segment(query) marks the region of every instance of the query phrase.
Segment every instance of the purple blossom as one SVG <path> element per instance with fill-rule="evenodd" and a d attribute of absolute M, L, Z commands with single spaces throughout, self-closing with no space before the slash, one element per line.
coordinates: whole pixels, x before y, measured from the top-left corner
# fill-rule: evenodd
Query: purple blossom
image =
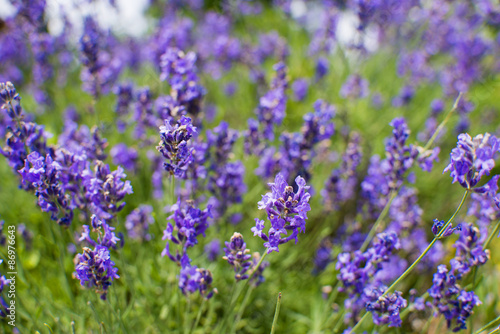
<path fill-rule="evenodd" d="M 136 239 L 148 241 L 151 240 L 151 235 L 149 232 L 149 226 L 153 224 L 155 220 L 152 214 L 153 210 L 152 206 L 143 204 L 139 206 L 130 213 L 126 218 L 125 222 L 125 226 L 127 230 L 128 236 L 132 239 Z"/>
<path fill-rule="evenodd" d="M 337 168 L 332 170 L 332 173 L 325 183 L 325 187 L 321 192 L 325 205 L 328 209 L 336 208 L 354 197 L 358 181 L 356 171 L 361 162 L 362 154 L 360 144 L 360 135 L 354 132 L 351 135 L 345 151 L 342 156 L 342 160 L 341 165 Z"/>
<path fill-rule="evenodd" d="M 450 155 L 451 163 L 445 168 L 444 172 L 450 171 L 450 175 L 453 179 L 453 183 L 458 181 L 463 188 L 470 189 L 474 188 L 484 175 L 489 175 L 490 171 L 494 168 L 495 164 L 494 158 L 500 146 L 499 140 L 494 136 L 487 133 L 478 135 L 473 138 L 468 134 L 462 133 L 458 137 L 457 147 L 453 149 Z"/>
<path fill-rule="evenodd" d="M 190 144 L 190 140 L 197 131 L 197 128 L 193 126 L 190 118 L 182 116 L 173 127 L 171 124 L 171 120 L 166 120 L 165 125 L 160 127 L 160 134 L 161 140 L 157 148 L 157 149 L 167 161 L 164 165 L 165 170 L 171 175 L 178 177 L 183 177 L 185 174 L 189 164 L 193 162 L 193 148 Z"/>
<path fill-rule="evenodd" d="M 195 293 L 197 290 L 203 298 L 209 300 L 217 290 L 217 289 L 211 287 L 213 280 L 211 272 L 209 270 L 192 266 L 188 264 L 188 265 L 182 267 L 180 272 L 179 283 L 179 287 L 184 295 L 189 295 Z"/>
<path fill-rule="evenodd" d="M 138 153 L 136 149 L 128 146 L 123 143 L 119 143 L 110 150 L 110 154 L 112 158 L 115 165 L 120 165 L 124 167 L 124 169 L 131 171 L 135 171 L 138 158 Z"/>
<path fill-rule="evenodd" d="M 76 268 L 75 277 L 80 280 L 81 285 L 90 288 L 95 288 L 95 291 L 101 295 L 101 299 L 106 300 L 107 296 L 107 291 L 113 280 L 120 277 L 117 273 L 118 269 L 114 267 L 115 263 L 110 258 L 109 250 L 105 246 L 98 245 L 97 244 L 93 250 L 87 247 L 83 247 L 83 253 L 77 255 L 76 260 L 77 261 Z"/>
<path fill-rule="evenodd" d="M 246 248 L 246 244 L 243 239 L 243 236 L 239 233 L 235 232 L 231 238 L 229 242 L 225 242 L 226 247 L 224 248 L 225 256 L 222 258 L 225 260 L 234 268 L 236 281 L 244 280 L 249 278 L 247 272 L 252 266 L 250 250 Z"/>
<path fill-rule="evenodd" d="M 264 245 L 269 253 L 273 251 L 279 251 L 279 245 L 292 240 L 298 241 L 297 237 L 299 232 L 305 232 L 305 225 L 307 218 L 307 213 L 310 209 L 309 201 L 310 195 L 307 191 L 309 188 L 303 178 L 299 176 L 295 179 L 298 190 L 294 191 L 293 187 L 288 185 L 282 174 L 278 172 L 274 183 L 268 183 L 271 187 L 272 191 L 262 196 L 262 200 L 258 202 L 259 211 L 265 209 L 271 226 L 267 234 L 263 231 L 265 222 L 256 220 L 256 226 L 251 229 L 255 236 L 259 236 L 265 241 Z M 288 231 L 292 232 L 288 236 Z"/>
<path fill-rule="evenodd" d="M 168 221 L 162 240 L 168 240 L 166 244 L 165 248 L 162 252 L 162 256 L 168 255 L 171 260 L 179 264 L 180 264 L 184 257 L 188 258 L 186 252 L 188 248 L 192 247 L 198 243 L 197 237 L 202 234 L 205 238 L 205 232 L 208 227 L 208 220 L 211 216 L 210 210 L 210 206 L 203 211 L 195 207 L 193 202 L 181 202 L 180 197 L 176 203 L 171 208 L 171 212 L 174 212 L 166 219 L 173 220 L 174 225 Z M 180 246 L 181 252 L 180 254 L 178 249 L 175 255 L 170 252 L 170 242 Z"/>
<path fill-rule="evenodd" d="M 292 83 L 291 87 L 296 101 L 300 101 L 304 100 L 307 95 L 309 88 L 309 84 L 307 79 L 303 78 L 299 78 Z"/>
<path fill-rule="evenodd" d="M 119 165 L 116 170 L 111 172 L 109 165 L 105 164 L 101 161 L 97 160 L 95 165 L 94 172 L 86 169 L 83 173 L 83 179 L 82 184 L 85 189 L 85 197 L 88 203 L 91 212 L 95 213 L 100 219 L 114 219 L 117 213 L 122 210 L 125 205 L 122 201 L 127 194 L 134 193 L 130 181 L 124 180 L 126 175 Z"/>
<path fill-rule="evenodd" d="M 51 219 L 56 221 L 59 225 L 70 225 L 73 218 L 73 206 L 69 195 L 64 192 L 61 181 L 61 166 L 48 155 L 45 158 L 35 151 L 29 155 L 25 161 L 25 165 L 19 172 L 22 178 L 22 182 L 26 189 L 35 189 L 35 194 L 38 199 L 38 204 L 43 212 L 51 212 Z"/>
<path fill-rule="evenodd" d="M 357 74 L 352 74 L 354 75 L 350 75 L 342 86 L 340 91 L 340 95 L 344 98 L 354 99 L 361 99 L 367 97 L 369 94 L 369 84 L 367 80 Z"/>
<path fill-rule="evenodd" d="M 407 307 L 407 301 L 401 297 L 402 293 L 398 291 L 392 294 L 381 297 L 383 293 L 388 289 L 384 286 L 374 289 L 366 288 L 364 294 L 370 300 L 366 306 L 367 311 L 372 313 L 374 323 L 379 326 L 386 324 L 390 327 L 401 327 L 402 322 L 400 316 L 400 309 Z"/>
<path fill-rule="evenodd" d="M 213 262 L 217 260 L 221 252 L 221 247 L 219 239 L 214 239 L 207 244 L 206 245 L 204 249 L 206 255 L 207 253 L 207 257 L 209 261 Z"/>

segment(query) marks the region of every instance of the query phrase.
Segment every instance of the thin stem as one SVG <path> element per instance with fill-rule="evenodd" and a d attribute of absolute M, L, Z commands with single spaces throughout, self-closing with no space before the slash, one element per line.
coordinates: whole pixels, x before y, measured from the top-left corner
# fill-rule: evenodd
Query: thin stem
<path fill-rule="evenodd" d="M 382 211 L 373 225 L 369 233 L 360 249 L 361 252 L 364 252 L 367 248 L 374 236 L 380 224 L 383 220 L 387 214 L 393 201 L 397 194 L 397 190 L 393 190 L 390 194 L 388 202 L 387 202 Z"/>
<path fill-rule="evenodd" d="M 203 314 L 203 309 L 207 300 L 208 299 L 203 298 L 203 300 L 200 306 L 194 323 L 191 329 L 191 332 L 193 332 L 196 328 L 201 318 L 202 312 Z"/>
<path fill-rule="evenodd" d="M 383 298 L 393 291 L 396 285 L 402 281 L 405 277 L 409 275 L 418 264 L 421 261 L 434 245 L 442 236 L 462 207 L 467 197 L 469 190 L 466 190 L 459 205 L 452 216 L 450 218 L 440 231 L 434 238 L 427 247 L 421 254 L 406 271 L 393 282 L 389 287 L 379 298 Z M 355 331 L 360 327 L 364 320 L 369 316 L 370 312 L 366 312 L 356 325 L 352 328 L 351 332 L 356 333 Z"/>
<path fill-rule="evenodd" d="M 190 311 L 191 301 L 188 296 L 187 302 L 185 306 L 184 325 L 184 332 L 185 334 L 189 334 L 190 330 L 189 321 L 189 317 Z"/>
<path fill-rule="evenodd" d="M 483 251 L 486 250 L 490 243 L 494 237 L 496 235 L 497 235 L 500 229 L 500 221 L 498 221 L 492 232 L 489 236 L 485 243 L 484 243 L 483 247 Z"/>
<path fill-rule="evenodd" d="M 247 304 L 250 297 L 252 293 L 255 288 L 256 287 L 252 285 L 247 291 L 244 298 L 237 315 L 236 318 L 236 319 L 232 326 L 230 333 L 235 333 L 236 327 L 237 325 L 241 320 Z"/>
<path fill-rule="evenodd" d="M 277 322 L 279 315 L 281 303 L 281 299 L 282 295 L 280 291 L 278 295 L 277 302 L 274 317 L 272 325 L 272 328 L 270 333 L 273 334 L 275 333 Z"/>
<path fill-rule="evenodd" d="M 428 150 L 433 143 L 440 132 L 444 127 L 447 122 L 448 122 L 450 118 L 452 113 L 458 108 L 458 104 L 463 94 L 461 91 L 454 103 L 453 107 L 452 108 L 447 114 L 443 120 L 436 129 L 432 136 L 428 141 L 424 147 L 423 150 L 424 152 Z"/>
<path fill-rule="evenodd" d="M 500 320 L 500 316 L 498 316 L 487 324 L 485 325 L 475 332 L 475 334 L 478 334 L 484 331 L 491 326 Z"/>

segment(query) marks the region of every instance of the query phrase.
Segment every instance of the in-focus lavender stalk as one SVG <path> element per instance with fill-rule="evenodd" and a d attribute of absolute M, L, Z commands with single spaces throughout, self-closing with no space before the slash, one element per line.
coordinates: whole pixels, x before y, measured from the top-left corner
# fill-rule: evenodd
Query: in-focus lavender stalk
<path fill-rule="evenodd" d="M 88 225 L 83 225 L 83 232 L 80 241 L 85 240 L 94 249 L 87 247 L 83 247 L 83 252 L 75 257 L 76 265 L 74 277 L 80 280 L 81 285 L 90 288 L 95 288 L 96 293 L 99 293 L 101 299 L 106 300 L 108 290 L 114 280 L 119 278 L 118 271 L 110 257 L 110 248 L 115 248 L 118 239 L 113 232 L 114 228 L 110 226 L 104 221 L 100 220 L 93 214 L 91 221 L 92 232 L 97 233 L 97 241 L 90 236 L 91 231 Z"/>
<path fill-rule="evenodd" d="M 256 218 L 256 226 L 251 229 L 255 236 L 258 236 L 265 241 L 264 245 L 267 249 L 267 253 L 274 251 L 279 252 L 279 244 L 284 244 L 291 240 L 298 241 L 298 232 L 305 233 L 305 225 L 307 218 L 307 213 L 310 209 L 309 200 L 311 196 L 307 191 L 309 188 L 303 178 L 298 175 L 295 181 L 298 189 L 295 192 L 293 187 L 288 185 L 282 174 L 278 173 L 274 183 L 268 183 L 272 191 L 262 196 L 262 200 L 258 204 L 259 210 L 266 210 L 267 215 L 271 225 L 267 233 L 264 232 L 265 222 Z M 291 234 L 287 235 L 290 230 Z"/>
<path fill-rule="evenodd" d="M 190 118 L 182 116 L 180 120 L 172 127 L 170 119 L 165 121 L 165 125 L 160 127 L 160 134 L 161 140 L 158 144 L 157 149 L 167 161 L 164 163 L 164 167 L 167 172 L 176 177 L 183 177 L 189 164 L 193 162 L 193 149 L 190 144 L 190 140 L 197 131 L 196 127 L 193 126 Z"/>

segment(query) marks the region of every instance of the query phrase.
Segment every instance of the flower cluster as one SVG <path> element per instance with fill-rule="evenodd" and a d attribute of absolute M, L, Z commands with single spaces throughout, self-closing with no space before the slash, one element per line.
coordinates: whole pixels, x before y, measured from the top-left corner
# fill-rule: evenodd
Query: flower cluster
<path fill-rule="evenodd" d="M 306 186 L 306 182 L 302 177 L 298 176 L 295 180 L 297 187 L 295 192 L 293 187 L 289 186 L 282 174 L 277 174 L 274 183 L 268 183 L 272 190 L 262 196 L 262 200 L 258 202 L 258 206 L 259 210 L 266 210 L 267 215 L 271 225 L 267 234 L 264 232 L 265 222 L 256 218 L 256 226 L 251 229 L 255 236 L 258 236 L 265 241 L 264 245 L 269 253 L 273 251 L 279 252 L 279 245 L 286 243 L 291 240 L 298 241 L 298 232 L 305 232 L 305 225 L 307 218 L 307 213 L 310 209 L 309 200 L 311 195 L 307 191 L 310 186 Z M 288 236 L 288 231 L 292 232 Z"/>
<path fill-rule="evenodd" d="M 231 238 L 229 242 L 225 242 L 226 247 L 223 249 L 226 255 L 222 258 L 225 260 L 234 268 L 236 281 L 248 279 L 250 277 L 247 273 L 252 265 L 251 259 L 250 250 L 246 248 L 246 244 L 243 239 L 243 236 L 239 233 L 235 232 Z"/>
<path fill-rule="evenodd" d="M 166 255 L 173 261 L 180 265 L 182 264 L 183 258 L 187 257 L 187 249 L 199 243 L 197 239 L 199 235 L 205 236 L 205 232 L 208 227 L 208 220 L 211 216 L 210 207 L 204 210 L 201 210 L 195 207 L 193 202 L 185 203 L 179 199 L 171 208 L 172 215 L 167 218 L 167 219 L 175 221 L 173 226 L 169 221 L 165 230 L 164 231 L 163 240 L 168 240 L 165 248 L 162 252 L 162 256 Z M 178 250 L 173 255 L 170 250 L 170 244 L 171 242 L 180 246 L 181 250 L 180 254 Z"/>
<path fill-rule="evenodd" d="M 467 291 L 460 286 L 459 281 L 474 267 L 482 266 L 489 258 L 489 251 L 483 249 L 482 242 L 479 237 L 479 230 L 470 223 L 463 229 L 459 238 L 455 243 L 456 253 L 455 257 L 450 261 L 451 267 L 451 271 L 449 271 L 446 265 L 439 265 L 436 272 L 433 277 L 433 285 L 428 291 L 430 296 L 436 313 L 444 314 L 448 327 L 456 331 L 467 328 L 466 323 L 467 319 L 472 313 L 473 308 L 482 303 L 473 291 Z"/>
<path fill-rule="evenodd" d="M 196 127 L 193 126 L 190 118 L 182 116 L 180 120 L 172 127 L 170 119 L 165 121 L 165 125 L 160 127 L 160 134 L 161 140 L 158 144 L 157 149 L 167 161 L 164 163 L 164 167 L 167 172 L 177 177 L 184 177 L 187 167 L 193 160 L 193 149 L 190 145 L 190 140 L 196 132 Z"/>
<path fill-rule="evenodd" d="M 468 134 L 464 133 L 458 136 L 457 147 L 453 149 L 450 155 L 450 164 L 445 168 L 445 172 L 449 171 L 454 183 L 458 182 L 461 186 L 467 189 L 473 189 L 478 183 L 484 175 L 489 175 L 491 170 L 495 167 L 494 157 L 500 148 L 500 141 L 494 136 L 488 133 L 478 135 L 473 138 Z M 479 192 L 482 190 L 474 189 Z"/>
<path fill-rule="evenodd" d="M 385 297 L 381 298 L 386 289 L 376 275 L 383 269 L 382 263 L 388 262 L 392 253 L 402 247 L 395 232 L 389 233 L 381 233 L 377 235 L 377 241 L 369 248 L 364 253 L 358 250 L 353 253 L 339 253 L 336 268 L 339 272 L 337 277 L 342 284 L 339 291 L 348 293 L 348 298 L 345 302 L 345 306 L 348 311 L 347 318 L 354 318 L 364 307 L 374 314 L 374 318 L 381 323 L 390 323 L 390 326 L 400 326 L 399 312 L 400 308 L 405 307 L 406 303 L 399 292 Z"/>
<path fill-rule="evenodd" d="M 148 241 L 152 238 L 149 232 L 149 226 L 153 224 L 155 220 L 152 214 L 153 210 L 152 206 L 143 204 L 135 209 L 126 217 L 125 224 L 128 234 L 131 239 L 136 239 Z"/>
<path fill-rule="evenodd" d="M 90 288 L 95 288 L 96 293 L 100 294 L 101 299 L 106 300 L 108 290 L 114 280 L 119 278 L 118 271 L 110 256 L 110 248 L 114 248 L 119 240 L 115 235 L 113 226 L 112 228 L 104 221 L 100 220 L 93 214 L 91 221 L 92 232 L 97 233 L 97 241 L 90 236 L 91 231 L 88 225 L 83 225 L 83 232 L 80 241 L 85 240 L 93 249 L 87 247 L 83 247 L 83 252 L 77 255 L 75 259 L 76 266 L 74 276 L 80 280 L 81 285 Z"/>

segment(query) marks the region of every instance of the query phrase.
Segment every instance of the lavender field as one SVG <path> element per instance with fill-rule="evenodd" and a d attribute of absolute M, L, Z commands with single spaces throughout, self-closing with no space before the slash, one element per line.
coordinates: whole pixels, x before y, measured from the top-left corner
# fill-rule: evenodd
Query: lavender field
<path fill-rule="evenodd" d="M 0 2 L 0 333 L 180 333 L 185 334 L 232 333 L 500 333 L 500 166 L 500 18 L 500 2 L 492 0 L 273 0 L 148 0 L 11 0 Z"/>

